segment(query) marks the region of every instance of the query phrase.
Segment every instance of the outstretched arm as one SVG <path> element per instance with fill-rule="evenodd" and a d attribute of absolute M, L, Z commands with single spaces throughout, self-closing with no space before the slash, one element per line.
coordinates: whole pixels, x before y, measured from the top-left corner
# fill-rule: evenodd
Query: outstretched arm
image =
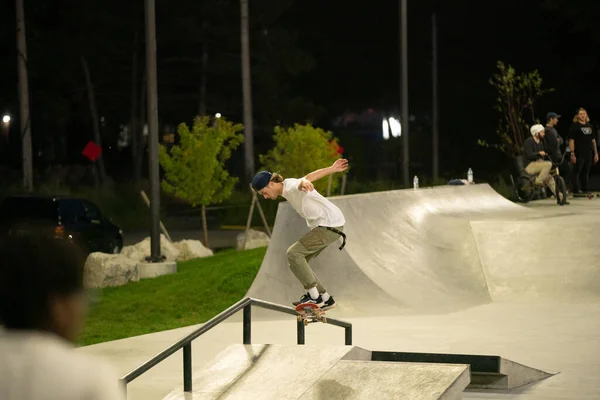
<path fill-rule="evenodd" d="M 311 183 L 326 176 L 338 172 L 342 172 L 348 168 L 348 159 L 338 159 L 329 167 L 320 169 L 312 172 L 306 175 L 301 181 L 298 187 L 299 190 L 311 191 L 315 188 Z"/>
<path fill-rule="evenodd" d="M 348 168 L 348 161 L 345 159 L 338 159 L 329 167 L 320 169 L 312 172 L 306 175 L 305 179 L 311 182 L 313 182 L 326 176 L 332 174 L 336 172 L 342 172 Z"/>

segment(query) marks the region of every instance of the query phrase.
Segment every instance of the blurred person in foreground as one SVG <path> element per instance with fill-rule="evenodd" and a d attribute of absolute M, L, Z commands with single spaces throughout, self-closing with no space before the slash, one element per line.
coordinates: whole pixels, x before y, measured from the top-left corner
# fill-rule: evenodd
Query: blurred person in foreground
<path fill-rule="evenodd" d="M 87 302 L 83 284 L 83 269 L 85 258 L 74 246 L 61 240 L 30 236 L 8 238 L 0 242 L 0 322 L 6 330 L 0 332 L 0 400 L 69 400 L 73 399 L 100 400 L 125 399 L 116 371 L 102 361 L 76 351 L 74 343 L 82 329 L 87 307 Z"/>

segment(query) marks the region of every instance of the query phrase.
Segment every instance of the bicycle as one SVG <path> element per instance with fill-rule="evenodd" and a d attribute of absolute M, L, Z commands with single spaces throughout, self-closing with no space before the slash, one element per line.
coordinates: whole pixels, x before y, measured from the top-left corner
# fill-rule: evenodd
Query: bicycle
<path fill-rule="evenodd" d="M 528 174 L 525 169 L 522 169 L 515 183 L 511 174 L 511 180 L 513 180 L 513 187 L 518 200 L 523 203 L 527 203 L 531 201 L 535 195 L 536 189 L 544 187 L 544 184 L 536 184 L 537 175 Z M 566 152 L 562 154 L 560 162 L 556 163 L 546 154 L 544 159 L 552 162 L 552 168 L 550 171 L 551 176 L 555 181 L 557 204 L 562 205 L 568 204 L 567 199 L 568 199 L 566 183 L 563 178 L 559 174 L 559 167 L 564 161 Z"/>

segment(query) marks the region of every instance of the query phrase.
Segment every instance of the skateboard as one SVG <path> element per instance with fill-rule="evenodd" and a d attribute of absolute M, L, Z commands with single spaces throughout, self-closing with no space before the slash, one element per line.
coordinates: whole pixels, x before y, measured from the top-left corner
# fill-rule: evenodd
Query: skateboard
<path fill-rule="evenodd" d="M 320 307 L 315 304 L 309 303 L 298 304 L 295 308 L 299 315 L 297 317 L 298 322 L 304 321 L 303 322 L 306 327 L 309 323 L 320 322 L 327 323 L 325 313 Z"/>

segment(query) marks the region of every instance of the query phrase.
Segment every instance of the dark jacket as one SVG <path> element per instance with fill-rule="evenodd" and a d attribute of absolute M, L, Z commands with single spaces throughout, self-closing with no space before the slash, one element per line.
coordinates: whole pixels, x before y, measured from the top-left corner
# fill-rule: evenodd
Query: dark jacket
<path fill-rule="evenodd" d="M 560 162 L 561 158 L 561 154 L 560 147 L 562 143 L 562 139 L 554 127 L 546 126 L 545 129 L 544 145 L 545 151 L 551 157 L 552 161 L 556 163 Z"/>
<path fill-rule="evenodd" d="M 540 139 L 540 142 L 536 143 L 533 137 L 531 136 L 525 140 L 524 145 L 524 159 L 527 164 L 543 158 L 539 153 L 540 151 L 544 151 L 544 144 Z"/>

